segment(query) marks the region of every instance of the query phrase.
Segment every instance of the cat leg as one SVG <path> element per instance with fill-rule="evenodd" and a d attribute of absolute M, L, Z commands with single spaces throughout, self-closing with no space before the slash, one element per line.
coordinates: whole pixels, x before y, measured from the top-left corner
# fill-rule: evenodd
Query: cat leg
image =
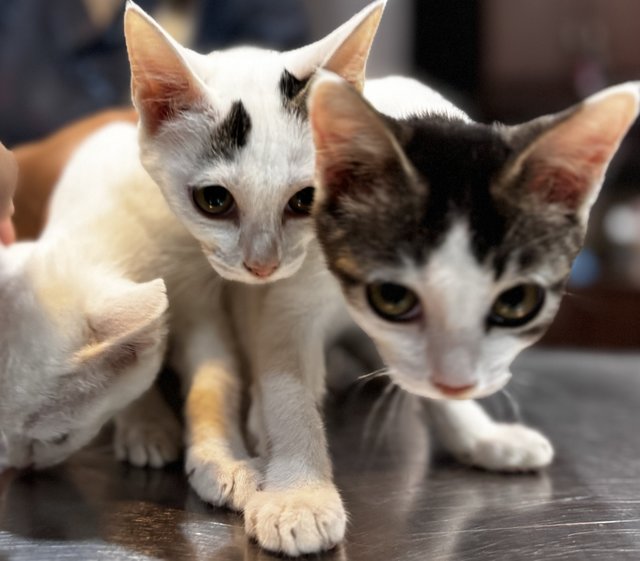
<path fill-rule="evenodd" d="M 551 463 L 554 453 L 553 447 L 549 440 L 538 431 L 518 423 L 500 423 L 493 420 L 476 401 L 428 400 L 427 408 L 437 433 L 446 449 L 454 455 L 459 461 L 489 470 L 512 472 L 536 470 L 546 467 Z"/>
<path fill-rule="evenodd" d="M 140 467 L 148 466 L 159 468 L 178 459 L 182 446 L 182 428 L 179 421 L 164 399 L 155 383 L 148 391 L 121 412 L 116 415 L 115 422 L 114 449 L 118 459 Z"/>
<path fill-rule="evenodd" d="M 321 338 L 318 333 L 296 333 L 300 338 L 294 341 L 274 340 L 278 336 L 295 330 L 272 330 L 265 348 L 269 350 L 256 363 L 260 369 L 257 379 L 262 426 L 268 444 L 269 454 L 262 489 L 251 498 L 245 507 L 245 526 L 248 534 L 256 539 L 265 549 L 293 556 L 330 549 L 344 539 L 347 517 L 341 498 L 333 482 L 332 469 L 320 408 L 322 393 L 319 382 L 324 374 L 324 358 Z"/>
<path fill-rule="evenodd" d="M 217 506 L 226 506 L 241 512 L 250 497 L 256 492 L 260 479 L 257 461 L 249 456 L 243 438 L 241 420 L 242 379 L 234 348 L 224 325 L 213 322 L 200 322 L 182 333 L 182 344 L 176 367 L 186 383 L 187 389 L 185 404 L 186 446 L 186 471 L 191 485 L 202 499 Z"/>

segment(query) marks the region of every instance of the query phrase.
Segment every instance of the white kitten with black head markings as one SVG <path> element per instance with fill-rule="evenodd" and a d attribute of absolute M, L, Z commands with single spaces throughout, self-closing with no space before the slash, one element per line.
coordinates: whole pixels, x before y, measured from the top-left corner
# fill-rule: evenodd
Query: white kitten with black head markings
<path fill-rule="evenodd" d="M 225 279 L 247 283 L 270 282 L 293 275 L 304 261 L 307 245 L 313 236 L 309 215 L 313 194 L 313 147 L 306 118 L 306 91 L 310 78 L 318 68 L 332 70 L 361 89 L 365 62 L 382 12 L 383 2 L 378 0 L 322 40 L 296 50 L 284 53 L 258 48 L 242 47 L 201 55 L 181 46 L 171 39 L 153 20 L 132 4 L 128 6 L 125 28 L 132 73 L 132 96 L 141 118 L 140 135 L 141 159 L 145 168 L 160 187 L 171 209 L 199 242 L 214 269 Z"/>
<path fill-rule="evenodd" d="M 572 263 L 584 240 L 589 211 L 601 187 L 608 164 L 638 113 L 640 89 L 638 82 L 609 88 L 564 112 L 517 126 L 480 125 L 422 85 L 424 93 L 402 105 L 387 87 L 365 93 L 377 108 L 397 118 L 383 116 L 343 81 L 329 76 L 315 84 L 309 105 L 317 153 L 317 182 L 320 192 L 315 216 L 318 234 L 329 267 L 339 281 L 353 319 L 374 339 L 394 382 L 414 394 L 434 399 L 453 398 L 465 400 L 485 396 L 504 386 L 510 377 L 509 366 L 516 355 L 541 337 L 555 316 Z M 551 460 L 551 447 L 538 433 L 516 425 L 496 425 L 471 401 L 433 403 L 436 420 L 449 447 L 462 458 L 485 467 L 523 469 L 542 466 Z"/>
<path fill-rule="evenodd" d="M 150 387 L 162 363 L 166 330 L 164 314 L 168 304 L 163 281 L 159 280 L 138 284 L 128 280 L 106 261 L 87 263 L 82 251 L 90 246 L 77 240 L 78 231 L 67 235 L 45 235 L 39 242 L 17 243 L 7 248 L 0 246 L 0 315 L 6 323 L 0 331 L 0 435 L 4 442 L 7 464 L 16 467 L 46 467 L 62 461 L 91 440 L 105 423 Z"/>
<path fill-rule="evenodd" d="M 308 83 L 318 68 L 331 69 L 361 89 L 365 64 L 384 4 L 378 0 L 328 36 L 311 45 L 285 53 L 246 47 L 200 55 L 177 44 L 147 15 L 130 2 L 125 17 L 125 30 L 132 71 L 132 97 L 140 116 L 139 139 L 141 162 L 162 192 L 172 212 L 192 236 L 192 243 L 180 238 L 190 257 L 175 243 L 158 257 L 159 266 L 181 271 L 177 281 L 165 277 L 172 306 L 172 364 L 183 378 L 186 391 L 186 467 L 192 486 L 204 500 L 242 510 L 256 492 L 262 478 L 244 445 L 240 421 L 240 363 L 224 300 L 234 296 L 236 284 L 221 284 L 219 277 L 245 284 L 265 284 L 291 277 L 308 258 L 308 250 L 316 254 L 310 210 L 313 197 L 314 156 L 305 103 Z M 189 277 L 193 264 L 192 245 L 201 249 L 209 264 L 209 279 L 194 281 Z M 299 534 L 309 551 L 318 550 L 318 528 L 311 517 L 313 535 Z M 340 520 L 338 540 L 344 532 L 344 511 L 337 492 L 332 498 Z M 155 220 L 142 208 L 143 222 Z M 273 453 L 269 461 L 277 464 L 282 458 Z"/>

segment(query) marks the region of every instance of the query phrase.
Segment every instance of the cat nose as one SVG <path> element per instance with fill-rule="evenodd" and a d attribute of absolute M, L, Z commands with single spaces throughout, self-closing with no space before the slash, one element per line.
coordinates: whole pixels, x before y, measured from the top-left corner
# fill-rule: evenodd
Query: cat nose
<path fill-rule="evenodd" d="M 445 395 L 451 397 L 461 397 L 468 392 L 474 388 L 477 384 L 472 384 L 456 386 L 449 385 L 434 381 L 433 385 L 441 391 Z"/>
<path fill-rule="evenodd" d="M 279 266 L 279 262 L 277 263 L 249 263 L 245 261 L 244 263 L 244 267 L 255 276 L 259 278 L 266 278 L 272 275 L 276 271 Z"/>

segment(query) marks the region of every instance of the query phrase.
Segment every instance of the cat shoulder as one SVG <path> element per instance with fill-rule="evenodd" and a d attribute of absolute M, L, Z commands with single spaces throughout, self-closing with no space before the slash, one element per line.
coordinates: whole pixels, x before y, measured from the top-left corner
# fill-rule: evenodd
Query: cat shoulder
<path fill-rule="evenodd" d="M 469 117 L 460 109 L 432 88 L 415 79 L 397 75 L 378 79 L 368 80 L 365 85 L 364 96 L 379 112 L 394 118 L 404 118 L 416 115 L 441 115 L 452 118 L 470 121 Z"/>

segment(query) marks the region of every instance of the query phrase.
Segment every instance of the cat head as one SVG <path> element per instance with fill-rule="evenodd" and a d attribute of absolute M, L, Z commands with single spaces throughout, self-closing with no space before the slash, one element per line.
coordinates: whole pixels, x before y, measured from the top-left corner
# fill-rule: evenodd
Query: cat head
<path fill-rule="evenodd" d="M 310 98 L 310 113 L 317 154 L 318 199 L 315 211 L 318 235 L 332 273 L 339 279 L 354 319 L 373 338 L 395 381 L 411 392 L 433 398 L 469 398 L 487 395 L 505 385 L 514 356 L 542 336 L 554 317 L 574 259 L 583 242 L 589 211 L 600 189 L 607 166 L 638 113 L 640 86 L 636 83 L 610 88 L 563 112 L 517 126 L 485 125 L 443 116 L 419 116 L 397 121 L 378 114 L 361 96 L 341 80 L 329 76 L 316 82 Z"/>
<path fill-rule="evenodd" d="M 245 47 L 201 55 L 177 44 L 147 15 L 132 3 L 128 4 L 125 19 L 125 31 L 132 74 L 132 97 L 140 116 L 139 138 L 143 165 L 162 191 L 172 211 L 198 241 L 213 268 L 225 278 L 246 283 L 262 283 L 292 276 L 304 261 L 308 244 L 313 238 L 313 226 L 309 215 L 313 196 L 314 157 L 305 104 L 310 78 L 318 68 L 328 69 L 342 76 L 360 90 L 363 86 L 366 60 L 385 2 L 378 0 L 320 41 L 293 51 L 281 52 Z"/>
<path fill-rule="evenodd" d="M 33 244 L 18 243 L 8 248 L 0 248 L 0 315 L 5 323 L 0 330 L 0 433 L 8 447 L 9 463 L 16 467 L 34 466 L 43 467 L 59 462 L 88 442 L 114 413 L 142 394 L 150 385 L 161 366 L 165 337 L 165 314 L 168 304 L 163 280 L 140 284 L 132 283 L 104 270 L 81 270 L 71 257 L 62 261 L 58 251 L 55 260 Z"/>

